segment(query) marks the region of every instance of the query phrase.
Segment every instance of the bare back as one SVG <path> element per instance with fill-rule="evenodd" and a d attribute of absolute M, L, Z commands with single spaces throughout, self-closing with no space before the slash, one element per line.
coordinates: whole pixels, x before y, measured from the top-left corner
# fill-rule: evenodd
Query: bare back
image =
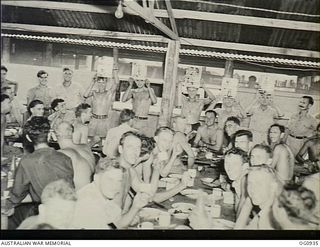
<path fill-rule="evenodd" d="M 278 175 L 282 181 L 287 181 L 292 179 L 294 170 L 294 165 L 295 159 L 294 155 L 290 149 L 286 144 L 278 144 L 274 149 L 274 155 L 272 163 L 272 167 L 274 167 L 277 172 Z"/>
<path fill-rule="evenodd" d="M 57 150 L 62 153 L 63 153 L 69 157 L 71 158 L 74 172 L 74 178 L 73 178 L 75 186 L 75 189 L 78 190 L 84 186 L 90 183 L 91 181 L 92 174 L 89 162 L 81 156 L 78 152 L 73 149 L 69 148 L 64 148 L 66 149 Z"/>

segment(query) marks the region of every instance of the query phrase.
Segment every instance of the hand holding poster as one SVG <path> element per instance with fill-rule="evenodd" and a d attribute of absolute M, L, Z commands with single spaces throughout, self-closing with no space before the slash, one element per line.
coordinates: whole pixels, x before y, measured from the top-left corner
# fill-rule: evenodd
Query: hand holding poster
<path fill-rule="evenodd" d="M 147 67 L 145 63 L 138 62 L 134 62 L 132 68 L 132 77 L 135 79 L 144 79 L 142 80 L 146 79 L 147 75 Z"/>
<path fill-rule="evenodd" d="M 237 91 L 239 80 L 235 78 L 228 78 L 224 77 L 222 80 L 221 95 L 223 96 L 227 96 L 236 97 L 237 93 Z"/>
<path fill-rule="evenodd" d="M 112 77 L 113 63 L 113 57 L 109 57 L 103 56 L 105 57 L 99 57 L 97 63 L 97 75 L 103 77 Z"/>

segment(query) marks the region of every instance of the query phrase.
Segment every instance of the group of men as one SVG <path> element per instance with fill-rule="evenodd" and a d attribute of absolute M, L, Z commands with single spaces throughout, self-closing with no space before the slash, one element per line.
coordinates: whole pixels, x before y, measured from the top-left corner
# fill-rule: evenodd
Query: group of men
<path fill-rule="evenodd" d="M 30 142 L 34 150 L 24 154 L 16 171 L 14 184 L 6 204 L 6 214 L 10 216 L 9 228 L 34 228 L 46 224 L 54 228 L 78 228 L 91 229 L 126 228 L 133 221 L 140 209 L 152 202 L 161 202 L 168 199 L 187 187 L 191 175 L 186 172 L 187 168 L 194 168 L 196 156 L 191 147 L 204 147 L 211 152 L 223 154 L 234 148 L 238 148 L 251 157 L 251 165 L 268 164 L 277 170 L 284 182 L 292 179 L 295 156 L 299 162 L 318 162 L 319 158 L 319 137 L 319 126 L 317 120 L 308 113 L 314 102 L 311 96 L 303 96 L 300 101 L 298 112 L 291 117 L 286 128 L 275 124 L 276 120 L 283 115 L 278 107 L 274 105 L 271 96 L 258 90 L 254 100 L 245 111 L 235 98 L 228 96 L 224 97 L 221 108 L 217 108 L 215 98 L 211 91 L 201 84 L 208 97 L 203 99 L 199 98 L 196 87 L 189 85 L 187 89 L 188 95 L 183 97 L 181 115 L 173 117 L 172 126 L 162 126 L 155 131 L 149 131 L 149 107 L 157 102 L 157 98 L 148 80 L 129 79 L 129 85 L 122 97 L 122 101 L 132 100 L 132 110 L 125 109 L 120 112 L 119 126 L 111 127 L 111 109 L 119 83 L 118 68 L 114 67 L 112 79 L 96 74 L 86 91 L 82 91 L 81 86 L 72 82 L 73 71 L 68 68 L 63 69 L 63 82 L 55 91 L 48 87 L 48 73 L 42 70 L 37 73 L 39 85 L 29 90 L 27 96 L 29 115 L 23 126 L 23 137 Z M 13 106 L 12 102 L 16 96 L 17 83 L 11 82 L 5 79 L 7 67 L 1 66 L 1 152 L 3 147 L 7 117 L 12 111 Z M 171 172 L 183 174 L 180 184 L 165 192 L 158 192 L 159 178 L 168 176 Z M 91 151 L 91 147 L 101 140 L 103 144 L 101 157 L 97 159 Z M 248 128 L 243 126 L 243 119 L 248 116 L 252 117 Z M 52 140 L 58 143 L 59 149 L 55 150 L 48 145 Z M 201 123 L 200 115 L 206 105 L 205 120 Z M 181 157 L 183 153 L 187 154 L 187 165 L 182 162 Z M 37 111 L 33 108 L 40 105 L 42 110 Z M 62 205 L 70 205 L 65 207 L 57 206 L 60 201 Z M 255 144 L 263 146 L 252 149 Z M 269 158 L 273 151 L 273 159 Z"/>

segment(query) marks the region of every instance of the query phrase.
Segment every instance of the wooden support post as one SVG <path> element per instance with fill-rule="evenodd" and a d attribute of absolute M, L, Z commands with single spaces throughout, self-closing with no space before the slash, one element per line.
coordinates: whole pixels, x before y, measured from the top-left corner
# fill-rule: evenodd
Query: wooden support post
<path fill-rule="evenodd" d="M 2 64 L 6 64 L 10 63 L 10 38 L 3 37 L 2 40 L 2 46 L 3 44 L 2 51 Z"/>
<path fill-rule="evenodd" d="M 53 45 L 52 43 L 48 43 L 46 47 L 45 54 L 45 62 L 44 62 L 47 66 L 51 66 L 52 65 L 53 57 Z"/>
<path fill-rule="evenodd" d="M 171 122 L 172 114 L 174 107 L 176 87 L 177 85 L 177 77 L 179 57 L 180 42 L 176 41 L 169 41 L 168 46 L 165 63 L 164 78 L 164 82 L 162 98 L 160 113 L 158 126 L 170 126 Z"/>
<path fill-rule="evenodd" d="M 233 78 L 234 66 L 233 61 L 231 60 L 226 60 L 224 75 L 224 77 L 231 78 Z"/>

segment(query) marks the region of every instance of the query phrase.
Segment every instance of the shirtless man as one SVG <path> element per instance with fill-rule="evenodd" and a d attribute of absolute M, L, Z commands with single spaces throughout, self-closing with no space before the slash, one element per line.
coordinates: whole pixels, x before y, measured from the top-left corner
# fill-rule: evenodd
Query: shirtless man
<path fill-rule="evenodd" d="M 286 145 L 283 141 L 283 139 L 285 135 L 285 127 L 281 125 L 277 124 L 274 124 L 270 126 L 268 133 L 268 138 L 269 144 L 271 148 L 273 151 L 273 156 L 272 160 L 271 167 L 275 169 L 281 181 L 285 182 L 291 180 L 293 176 L 295 159 L 293 154 L 288 145 Z"/>
<path fill-rule="evenodd" d="M 59 131 L 57 131 L 57 140 L 60 147 L 61 149 L 57 151 L 60 152 L 68 156 L 72 161 L 72 163 L 74 174 L 73 180 L 75 185 L 75 189 L 78 190 L 82 188 L 84 186 L 90 183 L 93 172 L 92 165 L 73 147 L 77 146 L 73 144 L 71 139 L 72 135 L 72 130 L 70 124 L 69 127 L 69 133 L 66 132 L 68 123 L 63 124 L 63 123 L 59 125 Z"/>
<path fill-rule="evenodd" d="M 299 108 L 298 113 L 294 114 L 290 119 L 287 126 L 288 132 L 287 143 L 291 149 L 294 155 L 297 155 L 307 138 L 314 136 L 317 124 L 317 120 L 312 116 L 308 113 L 314 102 L 313 98 L 310 96 L 303 96 L 300 100 L 298 107 Z"/>
<path fill-rule="evenodd" d="M 76 144 L 88 144 L 88 134 L 89 130 L 88 125 L 90 122 L 92 113 L 92 109 L 90 105 L 83 103 L 85 104 L 80 104 L 76 109 L 75 113 L 76 117 L 76 119 L 73 125 L 74 127 L 73 138 L 73 142 Z"/>
<path fill-rule="evenodd" d="M 90 168 L 90 170 L 93 174 L 95 166 L 95 158 L 88 145 L 86 144 L 75 144 L 72 140 L 73 128 L 71 124 L 67 122 L 61 122 L 57 127 L 55 130 L 56 135 L 58 138 L 59 145 L 61 149 L 72 149 L 74 150 L 85 159 Z"/>
<path fill-rule="evenodd" d="M 108 117 L 110 114 L 110 110 L 115 98 L 115 93 L 119 83 L 119 79 L 117 71 L 119 69 L 115 68 L 113 70 L 113 77 L 111 80 L 107 80 L 107 78 L 101 75 L 97 75 L 92 81 L 84 95 L 84 98 L 92 97 L 92 118 L 89 125 L 89 136 L 92 137 L 97 136 L 101 138 L 105 138 L 110 127 L 110 121 Z M 98 91 L 92 90 L 95 84 L 97 85 Z"/>
<path fill-rule="evenodd" d="M 215 98 L 215 97 L 211 92 L 211 91 L 206 88 L 204 84 L 204 81 L 202 79 L 201 84 L 201 85 L 206 93 L 207 93 L 209 97 L 203 99 L 199 99 L 197 95 L 197 93 L 198 89 L 194 86 L 190 84 L 187 88 L 188 96 L 189 97 L 183 96 L 182 101 L 182 103 L 181 116 L 187 119 L 187 124 L 191 125 L 192 130 L 197 130 L 200 125 L 199 120 L 200 120 L 200 116 L 204 106 L 211 103 Z"/>
<path fill-rule="evenodd" d="M 317 131 L 316 135 L 313 136 L 307 139 L 307 140 L 302 147 L 298 153 L 296 157 L 297 160 L 302 163 L 313 163 L 318 162 L 318 166 L 319 166 L 320 154 L 320 124 L 318 124 L 317 127 Z M 307 161 L 304 157 L 307 153 L 308 155 L 308 159 Z"/>
<path fill-rule="evenodd" d="M 205 124 L 199 127 L 194 143 L 195 146 L 204 146 L 208 147 L 208 148 L 216 151 L 220 151 L 223 143 L 223 130 L 219 128 L 217 124 L 215 122 L 216 116 L 216 112 L 212 110 L 208 110 L 205 114 L 206 116 L 205 120 Z"/>
<path fill-rule="evenodd" d="M 153 90 L 150 85 L 150 82 L 147 78 L 146 80 L 129 78 L 129 86 L 124 94 L 122 98 L 122 102 L 126 102 L 132 98 L 133 110 L 135 114 L 135 120 L 133 126 L 136 129 L 147 136 L 153 136 L 154 133 L 151 133 L 150 125 L 148 119 L 148 115 L 150 106 L 157 103 L 157 98 Z M 132 89 L 134 81 L 137 87 L 136 89 Z"/>
<path fill-rule="evenodd" d="M 177 153 L 178 155 L 177 156 L 182 154 L 184 151 L 187 155 L 188 157 L 187 165 L 188 170 L 189 169 L 193 168 L 195 160 L 195 156 L 190 144 L 189 145 L 188 140 L 185 133 L 187 129 L 188 125 L 187 123 L 187 119 L 186 119 L 182 117 L 175 117 L 173 121 L 173 128 L 175 132 L 172 143 L 173 153 Z M 186 169 L 181 161 L 178 157 L 172 169 L 172 172 L 177 173 L 181 173 Z"/>
<path fill-rule="evenodd" d="M 223 97 L 222 108 L 218 109 L 215 109 L 215 111 L 218 115 L 218 125 L 220 129 L 223 129 L 225 123 L 228 117 L 234 116 L 240 119 L 243 119 L 246 115 L 243 109 L 240 104 L 241 103 L 234 98 L 235 97 L 229 96 L 225 96 Z M 214 104 L 212 104 L 208 107 L 207 111 L 209 110 L 213 110 L 214 108 Z"/>

